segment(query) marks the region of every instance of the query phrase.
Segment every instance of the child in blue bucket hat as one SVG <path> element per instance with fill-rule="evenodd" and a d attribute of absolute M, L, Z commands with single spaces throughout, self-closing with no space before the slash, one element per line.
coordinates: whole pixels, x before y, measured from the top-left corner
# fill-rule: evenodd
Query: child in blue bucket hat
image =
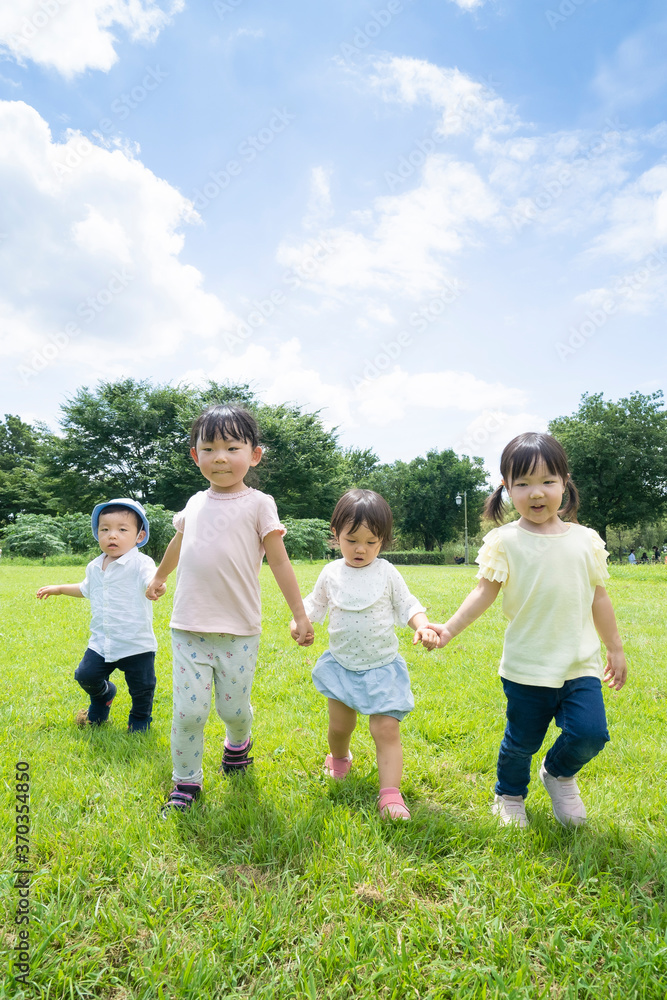
<path fill-rule="evenodd" d="M 100 547 L 102 553 L 89 563 L 83 583 L 43 586 L 37 592 L 37 599 L 59 596 L 88 598 L 91 605 L 91 633 L 88 647 L 75 673 L 75 678 L 90 698 L 90 705 L 77 714 L 78 725 L 99 725 L 107 720 L 117 689 L 109 676 L 117 669 L 124 671 L 132 702 L 127 729 L 134 732 L 147 731 L 152 720 L 152 708 L 156 679 L 154 665 L 157 644 L 152 625 L 152 602 L 145 597 L 146 586 L 154 577 L 156 568 L 153 559 L 139 551 L 149 539 L 149 523 L 142 505 L 131 498 L 119 498 L 97 504 L 91 515 L 92 532 Z"/>

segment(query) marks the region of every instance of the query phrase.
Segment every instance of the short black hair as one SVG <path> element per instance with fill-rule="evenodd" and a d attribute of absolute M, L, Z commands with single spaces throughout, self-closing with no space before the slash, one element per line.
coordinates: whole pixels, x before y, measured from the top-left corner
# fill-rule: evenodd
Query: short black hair
<path fill-rule="evenodd" d="M 393 517 L 390 507 L 384 498 L 374 491 L 362 489 L 354 489 L 345 493 L 338 502 L 333 513 L 330 525 L 333 532 L 338 536 L 348 524 L 352 524 L 349 530 L 354 531 L 363 523 L 382 541 L 381 549 L 387 548 L 392 540 Z"/>
<path fill-rule="evenodd" d="M 98 516 L 98 523 L 100 517 L 106 514 L 119 512 L 126 513 L 133 515 L 139 531 L 145 530 L 142 519 L 138 511 L 133 508 L 120 504 L 110 504 L 112 505 L 105 506 Z"/>
<path fill-rule="evenodd" d="M 213 441 L 218 436 L 226 440 L 237 440 L 249 443 L 253 450 L 259 445 L 259 430 L 254 417 L 246 410 L 236 404 L 215 404 L 210 406 L 197 417 L 191 428 L 190 443 L 192 448 L 196 448 L 198 440 L 207 441 Z"/>

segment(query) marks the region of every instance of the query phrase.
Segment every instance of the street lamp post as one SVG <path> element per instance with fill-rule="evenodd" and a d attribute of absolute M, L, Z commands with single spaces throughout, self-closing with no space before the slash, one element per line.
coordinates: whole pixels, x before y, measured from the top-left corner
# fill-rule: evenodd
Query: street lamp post
<path fill-rule="evenodd" d="M 460 507 L 462 502 L 464 506 L 464 524 L 465 566 L 469 565 L 468 527 L 467 522 L 467 491 L 463 490 L 463 497 L 459 492 L 455 499 L 458 506 Z"/>

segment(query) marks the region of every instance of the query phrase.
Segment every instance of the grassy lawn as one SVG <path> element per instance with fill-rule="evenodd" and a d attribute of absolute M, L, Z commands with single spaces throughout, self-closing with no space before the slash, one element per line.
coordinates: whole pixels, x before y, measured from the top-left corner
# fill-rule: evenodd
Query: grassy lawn
<path fill-rule="evenodd" d="M 2 616 L 0 736 L 3 754 L 3 894 L 5 955 L 15 943 L 14 830 L 14 762 L 28 761 L 31 775 L 31 851 L 30 940 L 32 989 L 0 975 L 0 997 L 201 998 L 421 998 L 664 998 L 667 994 L 667 925 L 666 886 L 667 660 L 664 623 L 667 567 L 614 567 L 609 587 L 627 649 L 631 678 L 621 694 L 605 693 L 612 741 L 579 779 L 591 822 L 579 831 L 559 828 L 533 762 L 528 831 L 498 828 L 489 814 L 497 752 L 504 725 L 504 701 L 497 671 L 505 625 L 499 603 L 445 651 L 429 654 L 410 646 L 410 630 L 401 631 L 402 650 L 410 666 L 417 709 L 402 724 L 405 759 L 404 794 L 414 816 L 411 823 L 383 825 L 376 814 L 377 774 L 366 719 L 353 737 L 354 768 L 347 782 L 336 786 L 320 773 L 326 746 L 326 704 L 310 682 L 310 667 L 327 643 L 323 628 L 309 651 L 297 649 L 286 631 L 290 615 L 268 571 L 262 570 L 265 627 L 253 696 L 256 765 L 244 778 L 219 776 L 222 724 L 213 714 L 206 728 L 205 799 L 191 814 L 160 819 L 159 808 L 170 786 L 171 680 L 168 595 L 156 607 L 158 685 L 152 733 L 144 736 L 125 733 L 129 701 L 122 677 L 110 724 L 97 731 L 78 731 L 72 717 L 87 701 L 72 676 L 88 642 L 88 602 L 60 597 L 37 603 L 33 594 L 40 584 L 81 580 L 79 567 L 0 566 Z M 402 567 L 402 574 L 436 620 L 444 620 L 473 585 L 474 568 Z M 305 593 L 315 580 L 320 564 L 295 566 Z"/>

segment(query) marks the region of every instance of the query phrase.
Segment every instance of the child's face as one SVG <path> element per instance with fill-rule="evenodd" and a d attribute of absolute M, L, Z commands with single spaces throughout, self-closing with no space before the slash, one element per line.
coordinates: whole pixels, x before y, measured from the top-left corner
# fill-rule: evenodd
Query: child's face
<path fill-rule="evenodd" d="M 533 524 L 543 526 L 551 524 L 558 520 L 557 513 L 561 506 L 565 485 L 560 477 L 551 473 L 542 461 L 529 474 L 510 481 L 506 486 L 515 507 L 523 519 Z"/>
<path fill-rule="evenodd" d="M 224 439 L 217 435 L 211 442 L 198 439 L 196 448 L 191 448 L 191 456 L 215 492 L 228 493 L 240 491 L 246 489 L 244 478 L 249 468 L 258 465 L 263 451 L 260 447 L 253 448 L 249 442 L 233 439 Z"/>
<path fill-rule="evenodd" d="M 98 528 L 98 541 L 101 549 L 109 559 L 116 559 L 127 553 L 145 537 L 145 531 L 138 529 L 136 519 L 132 513 L 123 511 L 116 511 L 108 513 L 102 512 L 99 517 Z"/>
<path fill-rule="evenodd" d="M 363 522 L 352 531 L 352 522 L 347 522 L 337 539 L 346 565 L 356 568 L 360 568 L 368 565 L 376 559 L 381 549 L 382 540 L 369 529 L 367 525 Z"/>

